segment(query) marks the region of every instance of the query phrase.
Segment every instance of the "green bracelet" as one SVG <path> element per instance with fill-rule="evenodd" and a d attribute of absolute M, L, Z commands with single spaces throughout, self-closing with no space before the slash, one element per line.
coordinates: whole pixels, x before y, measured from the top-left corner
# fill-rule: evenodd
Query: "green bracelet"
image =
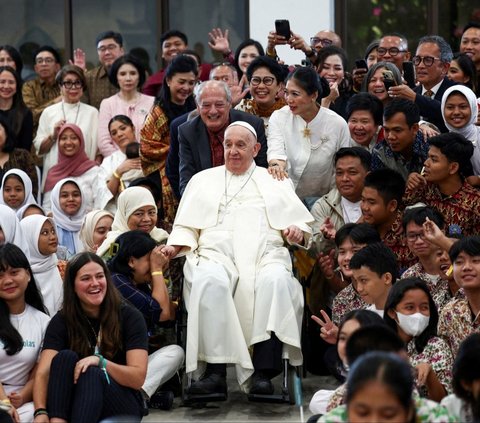
<path fill-rule="evenodd" d="M 107 362 L 107 360 L 101 354 L 97 353 L 95 353 L 95 357 L 96 355 L 99 359 L 99 365 L 98 365 L 104 373 L 108 384 L 110 384 L 110 379 L 106 368 Z"/>

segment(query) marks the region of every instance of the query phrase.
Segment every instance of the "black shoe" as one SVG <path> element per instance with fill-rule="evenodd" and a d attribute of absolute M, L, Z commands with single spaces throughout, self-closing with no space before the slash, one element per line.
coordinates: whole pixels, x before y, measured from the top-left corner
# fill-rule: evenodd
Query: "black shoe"
<path fill-rule="evenodd" d="M 195 382 L 186 390 L 189 395 L 198 395 L 221 394 L 227 394 L 227 389 L 226 376 L 216 373 L 206 373 L 202 378 Z"/>
<path fill-rule="evenodd" d="M 169 410 L 173 407 L 174 395 L 172 391 L 156 391 L 150 398 L 149 403 L 149 407 L 154 409 Z"/>
<path fill-rule="evenodd" d="M 255 371 L 252 377 L 252 385 L 249 394 L 266 395 L 272 395 L 274 392 L 274 387 L 271 381 L 265 374 L 260 371 Z"/>

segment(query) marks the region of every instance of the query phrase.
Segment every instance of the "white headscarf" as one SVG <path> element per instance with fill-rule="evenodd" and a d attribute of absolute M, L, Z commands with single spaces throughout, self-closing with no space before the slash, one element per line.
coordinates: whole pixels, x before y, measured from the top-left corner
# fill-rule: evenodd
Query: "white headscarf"
<path fill-rule="evenodd" d="M 128 220 L 133 213 L 140 208 L 146 206 L 153 206 L 157 210 L 156 204 L 152 194 L 147 188 L 137 186 L 133 187 L 129 187 L 118 196 L 117 209 L 112 226 L 112 231 L 109 232 L 106 239 L 98 249 L 97 254 L 102 257 L 109 249 L 111 244 L 115 241 L 118 236 L 130 230 L 128 226 Z M 168 237 L 168 233 L 162 229 L 154 227 L 150 233 L 151 237 L 158 242 L 165 241 Z"/>
<path fill-rule="evenodd" d="M 19 221 L 14 211 L 9 207 L 0 203 L 0 227 L 3 232 L 5 239 L 5 243 L 9 242 L 14 244 L 23 250 L 28 259 L 30 256 L 30 254 L 27 240 L 25 238 L 21 227 L 20 226 Z"/>
<path fill-rule="evenodd" d="M 7 205 L 4 199 L 3 192 L 4 184 L 8 176 L 15 175 L 19 177 L 22 181 L 24 188 L 25 195 L 24 200 L 20 206 L 16 209 L 14 209 L 17 215 L 18 219 L 21 219 L 19 212 L 25 204 L 31 204 L 38 204 L 37 203 L 33 195 L 32 182 L 30 178 L 27 173 L 20 169 L 16 168 L 11 169 L 5 173 L 2 179 L 1 191 L 0 200 L 0 204 Z"/>
<path fill-rule="evenodd" d="M 63 284 L 61 276 L 57 266 L 58 260 L 56 254 L 44 255 L 40 252 L 38 247 L 41 230 L 46 221 L 50 221 L 55 228 L 55 224 L 53 219 L 40 215 L 31 215 L 24 218 L 20 223 L 26 238 L 30 246 L 30 263 L 37 286 L 41 292 L 43 297 L 44 303 L 52 317 L 61 307 L 63 300 Z"/>
<path fill-rule="evenodd" d="M 469 88 L 460 84 L 451 87 L 446 90 L 442 98 L 441 109 L 442 116 L 446 126 L 450 132 L 459 133 L 476 145 L 478 138 L 479 140 L 480 129 L 474 124 L 477 120 L 478 109 L 477 98 L 474 92 Z M 453 92 L 459 92 L 465 96 L 470 106 L 471 114 L 470 120 L 467 125 L 461 128 L 455 128 L 448 124 L 445 118 L 445 105 L 448 98 Z"/>
<path fill-rule="evenodd" d="M 83 251 L 83 245 L 79 237 L 79 232 L 81 228 L 86 209 L 86 202 L 80 185 L 72 178 L 66 178 L 59 181 L 52 190 L 51 198 L 53 219 L 54 219 L 56 226 L 62 229 L 73 233 L 76 253 Z M 60 191 L 63 185 L 68 182 L 72 182 L 79 188 L 81 195 L 81 204 L 80 208 L 76 214 L 72 216 L 67 215 L 61 208 L 60 203 Z"/>
<path fill-rule="evenodd" d="M 114 217 L 111 213 L 105 210 L 93 210 L 85 215 L 83 223 L 79 235 L 82 242 L 83 242 L 85 251 L 95 252 L 95 247 L 93 239 L 94 230 L 99 220 L 106 216 L 110 216 L 113 220 Z"/>

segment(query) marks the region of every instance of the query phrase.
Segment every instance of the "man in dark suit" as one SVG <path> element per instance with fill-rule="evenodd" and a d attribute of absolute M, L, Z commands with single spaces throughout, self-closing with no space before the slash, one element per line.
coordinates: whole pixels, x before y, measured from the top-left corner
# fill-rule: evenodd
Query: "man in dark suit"
<path fill-rule="evenodd" d="M 232 102 L 230 90 L 225 82 L 212 80 L 203 82 L 196 91 L 196 99 L 199 116 L 181 125 L 178 129 L 180 167 L 180 193 L 182 194 L 190 178 L 199 171 L 224 164 L 223 151 L 223 140 L 224 132 L 228 125 L 235 121 L 245 121 L 254 127 L 261 147 L 255 161 L 258 166 L 267 167 L 267 144 L 263 121 L 254 115 L 232 109 Z"/>
<path fill-rule="evenodd" d="M 413 90 L 406 85 L 394 86 L 389 89 L 389 96 L 404 98 L 415 102 L 419 108 L 422 119 L 434 124 L 442 132 L 448 132 L 443 120 L 441 112 L 441 103 L 444 92 L 451 86 L 456 84 L 447 78 L 447 74 L 450 62 L 453 57 L 452 51 L 450 46 L 442 37 L 435 35 L 421 37 L 415 55 L 412 60 L 415 66 L 417 80 L 420 84 Z"/>

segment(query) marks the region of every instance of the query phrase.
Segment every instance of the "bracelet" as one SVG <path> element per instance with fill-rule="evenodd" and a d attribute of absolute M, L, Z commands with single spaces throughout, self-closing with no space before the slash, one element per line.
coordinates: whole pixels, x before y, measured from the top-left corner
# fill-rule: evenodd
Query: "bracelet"
<path fill-rule="evenodd" d="M 48 412 L 46 408 L 37 408 L 34 412 L 33 416 L 36 417 L 40 415 L 47 415 L 48 417 Z"/>
<path fill-rule="evenodd" d="M 107 361 L 101 354 L 97 353 L 95 353 L 95 357 L 96 355 L 99 359 L 99 365 L 98 365 L 104 373 L 108 384 L 110 384 L 110 379 L 108 373 L 106 369 Z"/>
<path fill-rule="evenodd" d="M 116 179 L 121 180 L 121 176 L 115 171 L 114 170 L 112 174 Z"/>
<path fill-rule="evenodd" d="M 162 275 L 163 277 L 163 271 L 153 271 L 155 272 L 151 272 L 151 276 L 158 276 Z"/>

